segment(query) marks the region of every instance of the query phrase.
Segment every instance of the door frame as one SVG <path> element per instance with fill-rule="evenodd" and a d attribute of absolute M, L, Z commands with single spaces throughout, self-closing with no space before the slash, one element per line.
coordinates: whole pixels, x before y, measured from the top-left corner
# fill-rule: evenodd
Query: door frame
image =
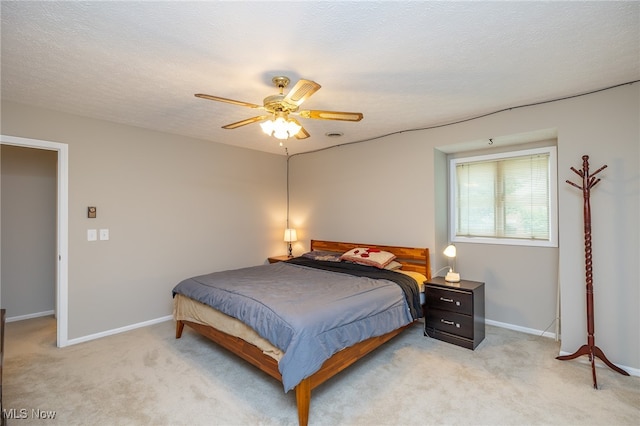
<path fill-rule="evenodd" d="M 39 149 L 57 151 L 57 224 L 56 228 L 57 240 L 57 256 L 58 260 L 56 271 L 56 302 L 57 330 L 57 347 L 63 347 L 68 346 L 68 167 L 68 145 L 62 143 L 4 135 L 0 135 L 0 144 Z"/>

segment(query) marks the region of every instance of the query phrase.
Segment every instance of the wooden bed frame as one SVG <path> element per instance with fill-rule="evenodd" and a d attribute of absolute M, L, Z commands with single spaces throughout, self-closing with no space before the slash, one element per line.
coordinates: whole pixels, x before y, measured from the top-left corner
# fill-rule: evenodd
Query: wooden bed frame
<path fill-rule="evenodd" d="M 370 338 L 340 351 L 327 360 L 318 371 L 301 381 L 295 388 L 299 425 L 306 426 L 308 422 L 311 394 L 311 390 L 335 375 L 414 324 L 412 323 L 381 336 Z M 264 354 L 261 349 L 243 340 L 220 331 L 212 327 L 189 321 L 177 321 L 176 328 L 176 338 L 180 338 L 185 324 L 201 334 L 245 360 L 276 379 L 282 381 L 277 362 L 274 358 Z M 393 253 L 397 256 L 396 261 L 401 262 L 403 270 L 419 272 L 425 275 L 427 279 L 431 279 L 429 249 L 391 246 L 311 240 L 311 250 L 322 250 L 342 253 L 357 247 L 376 248 Z"/>

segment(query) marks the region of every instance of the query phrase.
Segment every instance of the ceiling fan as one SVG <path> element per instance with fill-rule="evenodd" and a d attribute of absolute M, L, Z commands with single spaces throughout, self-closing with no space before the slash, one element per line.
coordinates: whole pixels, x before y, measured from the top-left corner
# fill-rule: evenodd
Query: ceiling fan
<path fill-rule="evenodd" d="M 264 114 L 222 126 L 225 129 L 234 129 L 246 125 L 262 121 L 261 126 L 264 132 L 279 139 L 286 139 L 293 137 L 300 139 L 309 138 L 309 134 L 296 119 L 288 116 L 293 115 L 305 118 L 316 119 L 348 121 L 358 122 L 363 118 L 363 114 L 358 112 L 347 112 L 316 110 L 299 110 L 300 105 L 322 87 L 314 81 L 302 79 L 297 82 L 285 96 L 283 92 L 290 82 L 289 77 L 277 76 L 271 80 L 279 90 L 278 94 L 267 96 L 263 101 L 263 105 L 259 105 L 205 94 L 194 94 L 200 98 L 232 104 L 265 111 Z"/>

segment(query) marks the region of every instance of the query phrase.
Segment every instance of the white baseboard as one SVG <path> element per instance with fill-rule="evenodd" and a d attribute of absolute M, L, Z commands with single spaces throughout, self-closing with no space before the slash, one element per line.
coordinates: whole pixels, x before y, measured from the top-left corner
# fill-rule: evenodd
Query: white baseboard
<path fill-rule="evenodd" d="M 68 346 L 89 341 L 108 336 L 121 333 L 135 329 L 152 325 L 163 322 L 168 321 L 173 319 L 173 315 L 167 315 L 167 316 L 122 327 L 115 329 L 108 330 L 103 332 L 93 334 L 77 338 L 68 340 L 67 345 Z"/>
<path fill-rule="evenodd" d="M 508 329 L 521 332 L 528 334 L 536 335 L 541 337 L 556 338 L 556 333 L 554 333 L 547 331 L 540 330 L 518 326 L 511 324 L 486 319 L 485 322 L 488 325 L 496 326 L 502 328 Z"/>
<path fill-rule="evenodd" d="M 556 334 L 554 333 L 537 330 L 491 320 L 485 320 L 485 324 L 494 326 L 539 336 L 544 337 L 556 338 Z M 617 365 L 632 376 L 640 376 L 640 369 Z M 596 367 L 609 368 L 608 366 L 596 358 Z M 581 358 L 576 358 L 576 361 L 587 364 L 590 364 L 587 358 Z M 559 351 L 559 356 L 571 355 L 571 353 L 563 351 Z"/>
<path fill-rule="evenodd" d="M 7 317 L 6 320 L 7 323 L 12 322 L 24 320 L 41 317 L 46 316 L 54 315 L 56 311 L 52 310 L 49 310 L 51 311 L 47 311 L 35 313 L 24 315 L 11 317 Z"/>
<path fill-rule="evenodd" d="M 640 377 L 640 369 L 615 364 L 620 368 L 624 370 L 632 376 Z M 608 369 L 609 367 L 603 362 L 596 357 L 596 367 L 600 368 L 604 368 Z M 590 364 L 590 360 L 586 357 L 579 357 L 574 360 L 584 364 Z M 559 356 L 571 355 L 573 353 L 563 351 L 559 351 Z"/>

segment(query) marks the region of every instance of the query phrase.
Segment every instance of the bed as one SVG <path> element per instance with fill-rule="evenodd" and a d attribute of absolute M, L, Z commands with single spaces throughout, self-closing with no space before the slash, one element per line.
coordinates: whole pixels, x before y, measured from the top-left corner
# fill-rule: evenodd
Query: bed
<path fill-rule="evenodd" d="M 287 261 L 230 271 L 223 271 L 183 280 L 174 289 L 174 317 L 176 321 L 176 338 L 180 338 L 186 325 L 283 383 L 284 391 L 295 389 L 299 425 L 308 424 L 311 393 L 313 389 L 414 324 L 422 315 L 419 296 L 423 280 L 430 279 L 429 249 L 418 248 L 311 240 L 310 254 L 322 252 L 336 255 L 331 260 L 305 255 Z M 357 262 L 335 262 L 335 258 L 348 253 L 356 256 L 394 255 L 392 261 L 378 268 Z M 344 295 L 339 292 L 352 290 L 358 293 Z M 258 298 L 254 291 L 262 292 Z"/>

